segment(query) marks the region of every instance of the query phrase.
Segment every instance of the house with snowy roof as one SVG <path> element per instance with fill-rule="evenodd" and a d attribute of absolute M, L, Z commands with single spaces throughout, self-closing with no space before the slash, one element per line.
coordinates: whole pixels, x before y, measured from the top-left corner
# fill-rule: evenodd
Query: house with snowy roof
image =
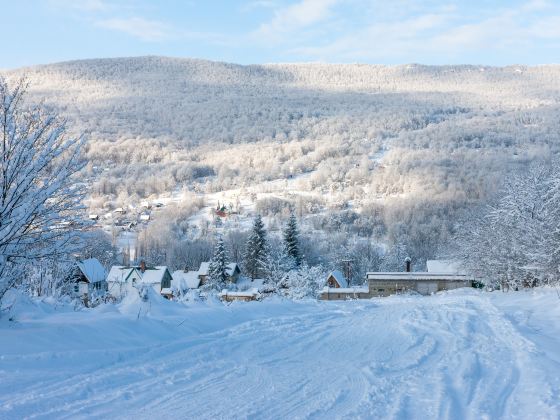
<path fill-rule="evenodd" d="M 172 275 L 166 266 L 147 266 L 143 260 L 138 266 L 113 266 L 108 274 L 107 279 L 108 290 L 111 295 L 118 298 L 122 297 L 132 290 L 145 286 L 150 286 L 158 293 L 166 297 L 172 297 L 171 286 Z"/>
<path fill-rule="evenodd" d="M 201 282 L 198 271 L 178 270 L 172 273 L 171 288 L 174 296 L 184 294 L 193 289 L 197 289 L 200 285 Z"/>
<path fill-rule="evenodd" d="M 327 278 L 327 286 L 331 288 L 346 288 L 348 287 L 348 283 L 342 272 L 338 271 L 339 270 L 335 270 L 330 273 L 329 274 Z"/>
<path fill-rule="evenodd" d="M 89 259 L 81 260 L 76 262 L 70 275 L 73 282 L 73 291 L 74 295 L 83 298 L 88 298 L 93 292 L 104 293 L 107 289 L 107 284 L 105 280 L 106 274 L 106 270 L 96 258 L 91 258 Z"/>
<path fill-rule="evenodd" d="M 227 263 L 226 273 L 228 276 L 228 282 L 236 283 L 241 273 L 240 269 L 237 263 Z M 205 284 L 207 280 L 209 272 L 210 262 L 202 262 L 198 271 L 198 275 L 200 279 L 200 285 Z"/>

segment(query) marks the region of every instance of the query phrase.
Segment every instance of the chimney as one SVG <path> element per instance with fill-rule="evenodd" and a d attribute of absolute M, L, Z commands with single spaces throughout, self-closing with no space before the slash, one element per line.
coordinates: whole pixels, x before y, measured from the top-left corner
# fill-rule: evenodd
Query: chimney
<path fill-rule="evenodd" d="M 143 259 L 140 263 L 140 270 L 143 274 L 146 270 L 146 264 L 144 260 Z"/>
<path fill-rule="evenodd" d="M 406 272 L 411 272 L 411 259 L 410 257 L 406 257 L 405 260 L 405 268 Z"/>

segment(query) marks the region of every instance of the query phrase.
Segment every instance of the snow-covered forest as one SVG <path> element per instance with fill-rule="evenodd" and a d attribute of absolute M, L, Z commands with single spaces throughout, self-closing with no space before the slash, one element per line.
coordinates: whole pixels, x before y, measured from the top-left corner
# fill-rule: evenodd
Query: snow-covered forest
<path fill-rule="evenodd" d="M 41 102 L 68 119 L 70 134 L 87 133 L 85 180 L 88 189 L 87 212 L 101 215 L 119 208 L 139 208 L 143 200 L 167 200 L 165 209 L 152 214 L 150 222 L 127 236 L 106 228 L 115 246 L 134 248 L 130 253 L 148 255 L 152 261 L 178 268 L 185 264 L 194 265 L 211 255 L 216 232 L 226 238 L 230 253 L 239 256 L 254 216 L 261 214 L 273 238 L 279 239 L 290 212 L 295 210 L 301 229 L 302 252 L 308 264 L 336 268 L 344 254 L 355 255 L 358 278 L 367 270 L 400 268 L 403 254 L 411 255 L 415 267 L 422 270 L 426 259 L 453 253 L 467 256 L 467 251 L 456 249 L 466 221 L 485 216 L 488 204 L 498 201 L 511 179 L 527 172 L 530 165 L 551 165 L 559 150 L 560 66 L 531 67 L 439 66 L 404 65 L 400 66 L 309 64 L 238 65 L 190 59 L 143 57 L 76 61 L 4 72 L 10 81 L 25 74 L 29 82 L 29 101 Z M 237 215 L 224 222 L 208 215 L 220 203 L 235 206 Z"/>

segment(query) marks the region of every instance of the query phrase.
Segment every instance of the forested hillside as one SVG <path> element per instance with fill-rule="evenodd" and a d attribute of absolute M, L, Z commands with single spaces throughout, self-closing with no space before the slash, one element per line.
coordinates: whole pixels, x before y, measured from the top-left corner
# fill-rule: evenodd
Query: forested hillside
<path fill-rule="evenodd" d="M 522 172 L 530 162 L 551 160 L 558 152 L 560 144 L 560 66 L 512 67 L 449 66 L 439 67 L 416 65 L 393 66 L 314 64 L 278 64 L 245 66 L 189 59 L 142 57 L 135 58 L 84 60 L 9 71 L 8 78 L 27 76 L 31 100 L 44 102 L 69 119 L 75 132 L 87 132 L 89 165 L 86 180 L 90 186 L 90 212 L 96 212 L 183 190 L 189 202 L 169 217 L 175 221 L 182 217 L 193 222 L 179 225 L 183 237 L 201 236 L 202 228 L 192 218 L 203 206 L 201 199 L 227 190 L 245 205 L 246 216 L 261 213 L 272 227 L 287 217 L 287 208 L 296 208 L 305 232 L 326 232 L 332 240 L 348 248 L 361 237 L 396 249 L 405 248 L 419 263 L 439 253 L 454 235 L 454 224 L 464 210 L 488 201 L 510 174 Z M 374 269 L 374 260 L 363 263 Z M 311 248 L 306 255 L 313 259 Z"/>

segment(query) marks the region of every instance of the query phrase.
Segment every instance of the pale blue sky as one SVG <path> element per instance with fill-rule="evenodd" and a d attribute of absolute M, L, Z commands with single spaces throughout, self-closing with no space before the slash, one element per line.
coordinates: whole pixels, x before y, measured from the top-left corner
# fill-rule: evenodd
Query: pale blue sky
<path fill-rule="evenodd" d="M 109 0 L 1 0 L 3 34 L 7 34 L 0 50 L 0 69 L 83 58 L 154 55 L 201 58 L 239 63 L 294 62 L 308 61 L 396 64 L 404 63 L 449 64 L 463 63 L 497 65 L 560 63 L 560 0 L 415 0 L 255 0 L 251 1 Z"/>

